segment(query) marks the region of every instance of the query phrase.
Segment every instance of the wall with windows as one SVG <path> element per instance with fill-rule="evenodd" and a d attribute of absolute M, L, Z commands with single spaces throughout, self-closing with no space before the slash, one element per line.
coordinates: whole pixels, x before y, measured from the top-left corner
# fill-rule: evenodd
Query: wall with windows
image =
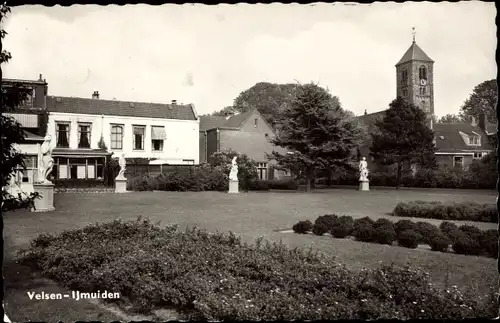
<path fill-rule="evenodd" d="M 436 154 L 436 161 L 439 166 L 445 166 L 451 168 L 458 168 L 467 169 L 472 163 L 474 159 L 474 157 L 473 153 L 469 153 L 471 154 Z"/>
<path fill-rule="evenodd" d="M 11 194 L 17 196 L 18 193 L 24 193 L 28 194 L 34 191 L 33 187 L 33 183 L 37 180 L 37 169 L 38 147 L 36 143 L 31 144 L 14 144 L 13 147 L 20 152 L 27 155 L 24 160 L 26 168 L 22 169 L 21 167 L 14 171 L 11 177 L 9 184 L 6 189 Z"/>
<path fill-rule="evenodd" d="M 54 138 L 53 142 L 55 147 L 75 149 L 83 149 L 87 148 L 98 149 L 98 144 L 102 136 L 108 149 L 117 155 L 124 153 L 126 158 L 156 158 L 179 164 L 192 163 L 198 164 L 199 158 L 199 120 L 174 120 L 168 119 L 89 115 L 51 112 L 49 116 L 48 131 Z"/>

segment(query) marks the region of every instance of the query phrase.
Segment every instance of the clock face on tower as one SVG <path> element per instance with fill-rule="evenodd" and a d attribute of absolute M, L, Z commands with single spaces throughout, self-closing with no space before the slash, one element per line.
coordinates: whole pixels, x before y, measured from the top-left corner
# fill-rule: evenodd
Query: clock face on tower
<path fill-rule="evenodd" d="M 421 79 L 420 82 L 422 86 L 426 85 L 426 83 L 427 83 L 425 79 Z"/>

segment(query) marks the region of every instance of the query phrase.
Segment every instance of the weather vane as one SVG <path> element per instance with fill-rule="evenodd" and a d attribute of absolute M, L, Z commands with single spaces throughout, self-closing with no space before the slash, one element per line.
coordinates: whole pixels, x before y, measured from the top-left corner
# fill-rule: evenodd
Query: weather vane
<path fill-rule="evenodd" d="M 415 42 L 415 38 L 416 32 L 415 31 L 415 27 L 412 27 L 413 42 Z"/>

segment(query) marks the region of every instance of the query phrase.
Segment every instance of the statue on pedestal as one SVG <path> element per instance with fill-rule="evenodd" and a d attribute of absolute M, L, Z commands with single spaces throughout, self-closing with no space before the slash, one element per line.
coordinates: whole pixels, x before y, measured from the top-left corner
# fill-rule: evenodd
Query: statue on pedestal
<path fill-rule="evenodd" d="M 230 172 L 229 177 L 230 180 L 237 181 L 238 179 L 238 169 L 237 160 L 237 156 L 235 156 L 232 160 L 231 168 Z"/>
<path fill-rule="evenodd" d="M 51 144 L 51 139 L 52 139 L 51 135 L 46 135 L 42 144 L 39 148 L 38 153 L 38 170 L 37 183 L 48 184 L 53 183 L 47 178 L 52 171 L 54 163 L 52 156 L 52 152 L 53 148 Z"/>
<path fill-rule="evenodd" d="M 125 153 L 122 153 L 119 158 L 119 162 L 120 170 L 116 179 L 122 179 L 122 180 L 126 179 L 124 176 L 124 175 L 126 168 L 126 164 Z"/>
<path fill-rule="evenodd" d="M 364 156 L 360 162 L 359 163 L 359 167 L 358 165 L 360 175 L 359 180 L 360 182 L 368 181 L 368 174 L 369 172 L 367 166 L 366 158 Z"/>

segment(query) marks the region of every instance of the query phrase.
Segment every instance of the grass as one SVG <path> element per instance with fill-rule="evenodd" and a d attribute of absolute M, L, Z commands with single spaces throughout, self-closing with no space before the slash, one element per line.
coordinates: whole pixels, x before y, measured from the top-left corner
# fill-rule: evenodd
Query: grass
<path fill-rule="evenodd" d="M 91 223 L 109 221 L 118 218 L 134 220 L 141 215 L 161 224 L 178 223 L 181 230 L 187 226 L 197 226 L 212 231 L 231 231 L 241 236 L 245 241 L 250 242 L 261 236 L 272 241 L 281 241 L 292 247 L 310 247 L 335 256 L 336 260 L 354 269 L 369 268 L 392 263 L 403 265 L 408 262 L 430 272 L 433 281 L 437 284 L 451 284 L 485 293 L 489 286 L 497 286 L 496 260 L 481 257 L 465 256 L 363 243 L 350 240 L 304 235 L 283 234 L 273 231 L 289 228 L 299 220 L 314 219 L 321 215 L 332 213 L 351 215 L 355 218 L 369 216 L 374 219 L 387 218 L 397 222 L 398 217 L 388 217 L 387 213 L 393 210 L 397 203 L 415 200 L 432 201 L 468 201 L 472 199 L 479 203 L 493 203 L 496 197 L 495 192 L 454 190 L 388 190 L 379 189 L 361 193 L 350 189 L 320 190 L 312 194 L 292 192 L 268 193 L 253 193 L 234 195 L 215 192 L 189 193 L 165 192 L 137 192 L 126 194 L 59 194 L 55 196 L 55 212 L 36 214 L 24 211 L 10 212 L 4 215 L 6 252 L 6 258 L 11 258 L 18 249 L 27 247 L 30 241 L 42 233 L 59 233 L 65 230 L 81 228 Z M 462 224 L 473 224 L 482 229 L 495 229 L 496 225 L 491 223 L 456 222 Z M 438 225 L 443 221 L 424 219 L 429 222 Z"/>

